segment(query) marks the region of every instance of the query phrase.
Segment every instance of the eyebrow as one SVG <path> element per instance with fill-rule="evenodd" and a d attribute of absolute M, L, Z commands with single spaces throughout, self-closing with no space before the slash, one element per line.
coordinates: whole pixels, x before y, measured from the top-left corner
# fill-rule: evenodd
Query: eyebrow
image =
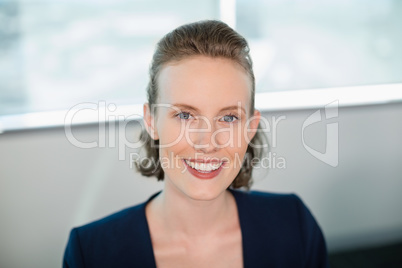
<path fill-rule="evenodd" d="M 200 110 L 197 108 L 190 105 L 177 103 L 178 104 L 171 104 L 176 107 L 193 111 L 197 113 L 200 113 Z M 236 105 L 231 105 L 233 106 L 228 106 L 221 109 L 219 112 L 230 110 L 238 110 L 236 109 L 240 108 L 244 114 L 246 114 L 245 110 L 242 106 Z"/>

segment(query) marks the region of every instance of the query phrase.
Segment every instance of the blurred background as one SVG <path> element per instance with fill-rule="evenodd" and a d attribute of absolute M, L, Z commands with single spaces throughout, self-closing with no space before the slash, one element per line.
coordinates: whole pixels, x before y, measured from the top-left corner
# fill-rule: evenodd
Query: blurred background
<path fill-rule="evenodd" d="M 119 0 L 0 0 L 0 267 L 60 267 L 70 229 L 143 201 L 163 186 L 155 180 L 141 177 L 132 167 L 133 158 L 139 150 L 134 148 L 141 128 L 141 106 L 144 101 L 148 68 L 156 42 L 165 34 L 181 24 L 205 19 L 221 19 L 249 40 L 257 84 L 257 105 L 270 125 L 276 127 L 267 133 L 271 146 L 271 167 L 256 171 L 253 189 L 276 192 L 295 192 L 302 198 L 315 216 L 325 234 L 333 267 L 398 267 L 392 264 L 401 264 L 402 249 L 402 140 L 402 2 L 395 0 L 324 0 L 207 0 L 203 1 Z M 336 163 L 331 165 L 311 154 L 307 146 L 324 155 L 328 147 L 328 126 L 337 126 L 336 149 Z M 325 106 L 335 101 L 337 114 L 331 118 L 326 117 Z M 318 110 L 323 119 L 306 127 L 305 121 Z"/>

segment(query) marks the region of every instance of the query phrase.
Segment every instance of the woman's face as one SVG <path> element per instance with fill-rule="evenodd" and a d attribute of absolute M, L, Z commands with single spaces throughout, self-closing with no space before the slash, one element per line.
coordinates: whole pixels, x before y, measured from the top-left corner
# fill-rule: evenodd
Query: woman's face
<path fill-rule="evenodd" d="M 259 111 L 250 114 L 251 94 L 251 81 L 246 72 L 237 64 L 230 60 L 226 59 L 197 56 L 164 66 L 159 74 L 158 81 L 159 90 L 157 103 L 154 107 L 144 106 L 145 121 L 149 132 L 154 139 L 159 139 L 160 149 L 160 161 L 165 174 L 165 191 L 169 190 L 196 200 L 210 200 L 214 199 L 224 192 L 238 174 L 249 143 L 255 133 L 259 120 Z M 149 113 L 151 108 L 155 113 Z"/>

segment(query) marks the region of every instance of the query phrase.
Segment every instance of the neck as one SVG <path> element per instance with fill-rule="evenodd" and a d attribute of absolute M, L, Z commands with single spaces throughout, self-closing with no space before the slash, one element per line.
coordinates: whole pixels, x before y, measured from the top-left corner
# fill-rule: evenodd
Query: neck
<path fill-rule="evenodd" d="M 150 208 L 155 214 L 160 225 L 170 233 L 180 234 L 190 236 L 203 236 L 207 234 L 211 234 L 222 231 L 227 227 L 224 223 L 233 220 L 233 216 L 237 216 L 237 209 L 234 198 L 229 191 L 224 191 L 214 199 L 210 200 L 198 200 L 192 199 L 177 189 L 173 190 L 165 186 L 164 191 L 155 198 L 150 204 Z"/>

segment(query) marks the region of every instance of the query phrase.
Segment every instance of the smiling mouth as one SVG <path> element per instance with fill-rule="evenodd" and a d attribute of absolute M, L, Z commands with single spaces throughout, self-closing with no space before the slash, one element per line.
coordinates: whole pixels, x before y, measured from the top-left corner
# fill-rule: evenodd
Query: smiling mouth
<path fill-rule="evenodd" d="M 194 169 L 199 172 L 204 173 L 209 173 L 214 171 L 220 168 L 223 164 L 223 162 L 219 162 L 215 161 L 211 162 L 197 161 L 191 161 L 187 159 L 184 159 L 185 163 L 191 168 Z"/>

